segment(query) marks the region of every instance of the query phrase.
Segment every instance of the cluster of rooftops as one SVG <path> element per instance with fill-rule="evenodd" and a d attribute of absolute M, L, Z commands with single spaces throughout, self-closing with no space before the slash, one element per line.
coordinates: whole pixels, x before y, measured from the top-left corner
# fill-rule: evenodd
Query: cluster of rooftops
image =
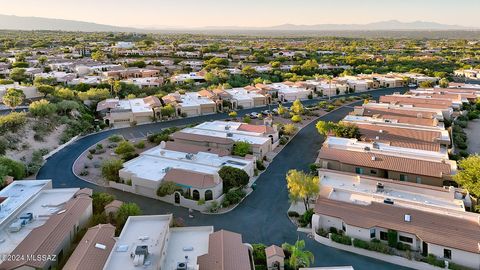
<path fill-rule="evenodd" d="M 453 119 L 460 114 L 461 107 L 454 104 L 473 101 L 480 97 L 480 89 L 461 88 L 457 87 L 412 90 L 403 95 L 395 94 L 380 97 L 379 102 L 370 102 L 354 108 L 353 112 L 342 120 L 343 123 L 355 125 L 359 128 L 360 138 L 342 138 L 331 135 L 327 137 L 318 155 L 319 173 L 321 190 L 316 201 L 315 214 L 312 220 L 314 231 L 320 228 L 328 230 L 330 225 L 350 235 L 368 241 L 373 238 L 384 240 L 388 230 L 396 230 L 404 243 L 409 245 L 412 250 L 434 255 L 445 260 L 476 269 L 480 266 L 480 215 L 466 211 L 472 207 L 472 201 L 467 191 L 453 186 L 452 176 L 457 172 L 456 162 L 449 160 L 450 137 L 442 122 L 446 119 Z"/>

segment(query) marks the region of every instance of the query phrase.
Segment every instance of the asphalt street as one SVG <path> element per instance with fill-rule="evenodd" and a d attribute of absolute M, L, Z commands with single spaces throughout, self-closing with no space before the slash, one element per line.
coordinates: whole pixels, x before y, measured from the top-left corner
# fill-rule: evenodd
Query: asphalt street
<path fill-rule="evenodd" d="M 117 199 L 127 202 L 136 202 L 142 209 L 144 214 L 160 214 L 173 213 L 175 217 L 182 217 L 188 226 L 213 225 L 216 230 L 224 229 L 241 233 L 245 242 L 254 243 L 275 244 L 279 245 L 285 242 L 294 243 L 298 238 L 306 240 L 306 248 L 314 253 L 315 257 L 314 266 L 332 266 L 351 265 L 357 270 L 365 270 L 408 269 L 396 265 L 332 248 L 319 244 L 302 233 L 297 233 L 296 228 L 287 217 L 287 211 L 289 207 L 288 195 L 285 178 L 287 171 L 291 169 L 308 170 L 308 165 L 314 162 L 322 143 L 323 139 L 317 132 L 315 126 L 316 121 L 303 128 L 292 140 L 276 157 L 265 172 L 257 180 L 257 188 L 239 206 L 229 213 L 218 215 L 201 214 L 195 211 L 194 218 L 189 218 L 187 209 L 145 197 L 108 188 L 95 186 L 76 177 L 72 172 L 72 166 L 77 157 L 84 151 L 99 141 L 113 134 L 120 134 L 130 138 L 139 137 L 173 126 L 179 126 L 227 118 L 226 114 L 209 115 L 175 120 L 120 129 L 116 129 L 90 135 L 80 138 L 48 159 L 37 175 L 37 179 L 53 179 L 53 187 L 88 187 L 98 191 L 104 191 L 115 195 Z M 352 110 L 352 106 L 345 106 L 319 118 L 325 121 L 339 121 Z M 406 89 L 382 89 L 369 92 L 375 97 L 405 90 Z M 239 116 L 255 111 L 261 111 L 269 107 L 243 110 L 238 112 Z M 319 100 L 306 100 L 302 104 L 313 104 Z"/>

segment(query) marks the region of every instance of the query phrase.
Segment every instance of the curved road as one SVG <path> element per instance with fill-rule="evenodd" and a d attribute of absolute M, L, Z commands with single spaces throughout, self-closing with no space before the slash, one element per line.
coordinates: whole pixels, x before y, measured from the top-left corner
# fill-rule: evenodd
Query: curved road
<path fill-rule="evenodd" d="M 285 242 L 293 243 L 299 238 L 306 240 L 306 248 L 315 254 L 315 266 L 328 266 L 351 265 L 357 270 L 367 270 L 408 269 L 381 261 L 339 250 L 325 246 L 305 237 L 304 233 L 297 233 L 296 228 L 290 221 L 286 214 L 289 207 L 288 196 L 285 179 L 286 172 L 290 169 L 308 170 L 308 165 L 314 162 L 323 140 L 318 134 L 315 127 L 315 121 L 301 130 L 292 140 L 276 157 L 265 172 L 257 180 L 257 188 L 235 209 L 228 213 L 220 215 L 207 215 L 196 212 L 193 219 L 188 219 L 188 211 L 184 208 L 168 204 L 160 201 L 113 189 L 96 186 L 79 179 L 72 172 L 72 166 L 77 157 L 92 145 L 112 134 L 121 134 L 127 136 L 140 136 L 149 132 L 154 132 L 170 126 L 188 125 L 193 123 L 226 118 L 225 113 L 188 118 L 121 129 L 111 130 L 82 137 L 48 159 L 37 175 L 37 179 L 53 179 L 53 187 L 88 187 L 98 191 L 105 191 L 115 195 L 119 200 L 137 203 L 145 214 L 161 214 L 172 213 L 177 217 L 182 217 L 188 226 L 205 225 L 213 225 L 216 230 L 223 229 L 241 233 L 245 242 L 254 243 L 275 244 L 279 245 Z M 339 121 L 353 108 L 343 107 L 319 118 L 325 121 Z M 375 97 L 405 89 L 381 89 L 369 93 Z M 253 111 L 263 110 L 265 108 L 255 108 L 239 111 L 240 116 Z M 319 100 L 306 100 L 304 104 L 315 103 Z"/>

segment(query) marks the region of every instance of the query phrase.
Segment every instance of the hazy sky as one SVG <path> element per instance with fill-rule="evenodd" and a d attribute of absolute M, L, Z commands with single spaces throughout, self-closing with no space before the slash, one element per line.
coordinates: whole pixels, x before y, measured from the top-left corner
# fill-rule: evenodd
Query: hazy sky
<path fill-rule="evenodd" d="M 234 1 L 226 0 L 84 0 L 77 1 L 64 0 L 0 0 L 0 14 L 70 19 L 122 26 L 269 26 L 287 23 L 298 24 L 349 23 L 366 23 L 394 19 L 402 21 L 410 21 L 419 20 L 462 25 L 467 26 L 480 27 L 480 0 L 238 0 Z"/>

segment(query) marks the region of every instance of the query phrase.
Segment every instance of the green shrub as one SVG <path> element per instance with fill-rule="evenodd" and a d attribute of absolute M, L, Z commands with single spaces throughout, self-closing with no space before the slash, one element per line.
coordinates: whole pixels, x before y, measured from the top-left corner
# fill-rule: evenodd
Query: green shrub
<path fill-rule="evenodd" d="M 397 231 L 393 230 L 388 230 L 387 236 L 388 242 L 388 246 L 392 247 L 396 247 L 398 242 L 398 235 Z"/>
<path fill-rule="evenodd" d="M 243 170 L 234 167 L 228 166 L 223 166 L 219 171 L 219 175 L 221 178 L 223 182 L 223 189 L 224 193 L 228 192 L 230 189 L 238 187 L 243 187 L 247 185 L 249 181 L 249 177 L 247 173 Z"/>
<path fill-rule="evenodd" d="M 279 140 L 280 145 L 284 145 L 288 142 L 289 138 L 290 137 L 285 136 L 281 136 Z"/>
<path fill-rule="evenodd" d="M 99 150 L 103 149 L 103 145 L 99 143 L 97 144 L 96 145 L 96 149 Z"/>
<path fill-rule="evenodd" d="M 110 181 L 119 182 L 120 178 L 119 175 L 119 171 L 123 166 L 123 161 L 118 159 L 108 159 L 110 160 L 105 160 L 102 165 L 101 171 L 102 175 L 106 180 Z"/>
<path fill-rule="evenodd" d="M 401 242 L 398 242 L 396 248 L 399 250 L 405 251 L 407 250 L 411 250 L 411 246 L 409 244 L 405 244 Z"/>
<path fill-rule="evenodd" d="M 94 148 L 92 148 L 88 150 L 90 154 L 95 154 L 96 153 L 96 149 Z"/>
<path fill-rule="evenodd" d="M 478 111 L 469 111 L 467 114 L 468 121 L 469 120 L 473 120 L 479 118 L 479 116 L 480 112 Z"/>
<path fill-rule="evenodd" d="M 253 250 L 253 259 L 255 263 L 257 270 L 257 266 L 262 266 L 266 267 L 266 256 L 265 251 L 266 245 L 262 244 L 252 244 Z"/>
<path fill-rule="evenodd" d="M 300 216 L 298 212 L 294 211 L 288 211 L 288 213 L 287 213 L 289 217 L 299 217 Z"/>
<path fill-rule="evenodd" d="M 173 194 L 179 187 L 173 182 L 169 181 L 162 181 L 162 182 L 159 186 L 156 192 L 157 196 L 162 197 Z"/>
<path fill-rule="evenodd" d="M 311 224 L 312 217 L 314 213 L 313 209 L 308 209 L 305 213 L 300 216 L 299 221 L 301 227 L 305 227 Z"/>
<path fill-rule="evenodd" d="M 438 267 L 445 268 L 445 262 L 446 261 L 437 259 L 435 255 L 433 254 L 427 254 L 429 255 L 421 260 L 427 263 Z"/>
<path fill-rule="evenodd" d="M 345 235 L 336 234 L 332 233 L 331 236 L 331 240 L 338 243 L 346 245 L 352 245 L 352 241 L 350 237 Z"/>
<path fill-rule="evenodd" d="M 291 119 L 292 122 L 297 123 L 301 122 L 302 121 L 302 117 L 299 115 L 293 115 Z"/>
<path fill-rule="evenodd" d="M 473 270 L 473 269 L 460 265 L 456 264 L 452 262 L 449 262 L 449 264 L 448 269 L 457 270 Z"/>
<path fill-rule="evenodd" d="M 231 205 L 238 204 L 246 195 L 246 193 L 241 189 L 240 188 L 233 190 L 233 189 L 228 191 L 225 195 L 225 197 L 222 203 L 224 207 Z"/>
<path fill-rule="evenodd" d="M 118 135 L 112 135 L 107 139 L 111 142 L 115 142 L 117 143 L 124 140 L 122 136 Z"/>
<path fill-rule="evenodd" d="M 462 128 L 466 128 L 468 127 L 468 123 L 465 119 L 465 121 L 461 120 L 457 120 L 456 122 L 455 120 L 455 124 L 461 127 Z"/>
<path fill-rule="evenodd" d="M 11 159 L 5 156 L 0 156 L 0 182 L 2 182 L 3 181 L 5 176 L 11 176 L 16 180 L 25 178 L 26 174 L 26 168 L 24 164 L 20 162 Z"/>
<path fill-rule="evenodd" d="M 262 171 L 265 170 L 265 165 L 264 165 L 262 160 L 256 160 L 256 167 L 257 169 Z"/>
<path fill-rule="evenodd" d="M 336 234 L 338 234 L 338 232 L 336 228 L 334 227 L 330 227 L 329 229 L 329 233 Z"/>
<path fill-rule="evenodd" d="M 26 114 L 22 112 L 21 113 L 15 112 L 8 113 L 10 114 L 0 116 L 0 133 L 4 133 L 8 131 L 13 132 L 17 132 L 26 122 Z"/>
<path fill-rule="evenodd" d="M 316 233 L 321 236 L 324 237 L 328 237 L 328 232 L 322 228 L 318 228 L 320 229 L 317 229 Z"/>
<path fill-rule="evenodd" d="M 329 112 L 335 109 L 335 106 L 333 105 L 328 105 L 326 109 L 327 112 Z"/>
<path fill-rule="evenodd" d="M 237 141 L 239 142 L 235 142 L 233 146 L 232 153 L 234 155 L 244 157 L 248 154 L 251 154 L 252 152 L 251 148 L 252 150 L 251 144 L 245 141 Z"/>
<path fill-rule="evenodd" d="M 144 141 L 140 141 L 134 145 L 137 149 L 141 149 L 145 148 L 145 143 Z"/>

